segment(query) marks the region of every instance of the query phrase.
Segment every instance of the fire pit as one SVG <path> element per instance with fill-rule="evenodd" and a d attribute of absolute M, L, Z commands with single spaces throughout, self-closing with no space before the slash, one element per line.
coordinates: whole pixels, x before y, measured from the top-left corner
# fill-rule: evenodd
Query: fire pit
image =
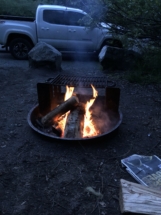
<path fill-rule="evenodd" d="M 86 140 L 98 138 L 105 136 L 112 132 L 118 128 L 122 121 L 122 114 L 119 109 L 120 89 L 115 87 L 115 83 L 107 80 L 105 77 L 83 77 L 71 76 L 59 75 L 54 78 L 50 78 L 44 83 L 38 83 L 37 85 L 38 101 L 38 105 L 37 105 L 31 109 L 28 115 L 28 122 L 31 128 L 40 134 L 54 139 L 67 140 Z"/>

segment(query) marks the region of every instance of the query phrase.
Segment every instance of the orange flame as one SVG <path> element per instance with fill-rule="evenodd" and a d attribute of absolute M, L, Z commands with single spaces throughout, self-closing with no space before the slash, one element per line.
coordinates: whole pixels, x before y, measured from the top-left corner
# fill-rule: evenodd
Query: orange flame
<path fill-rule="evenodd" d="M 83 133 L 83 137 L 89 137 L 98 135 L 99 132 L 96 130 L 91 118 L 92 114 L 91 116 L 91 111 L 89 110 L 90 108 L 93 104 L 95 100 L 98 95 L 98 90 L 97 92 L 93 85 L 91 85 L 91 86 L 93 90 L 93 99 L 89 99 L 91 100 L 89 102 L 88 100 L 85 106 L 84 124 Z"/>
<path fill-rule="evenodd" d="M 61 130 L 62 132 L 62 136 L 64 136 L 64 131 L 68 115 L 69 115 L 70 111 L 67 112 L 67 113 L 61 116 L 58 120 L 58 126 Z M 64 101 L 68 100 L 72 95 L 74 90 L 74 87 L 70 87 L 66 86 L 66 92 L 64 97 Z"/>

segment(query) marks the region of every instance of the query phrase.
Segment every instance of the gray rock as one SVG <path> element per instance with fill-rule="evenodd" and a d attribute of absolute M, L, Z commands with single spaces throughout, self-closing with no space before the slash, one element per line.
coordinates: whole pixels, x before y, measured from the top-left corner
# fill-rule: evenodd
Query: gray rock
<path fill-rule="evenodd" d="M 62 54 L 56 49 L 52 46 L 44 42 L 38 42 L 30 51 L 28 54 L 29 64 L 29 66 L 33 68 L 37 68 L 40 67 L 45 66 L 49 67 L 54 70 L 59 71 L 61 70 Z"/>
<path fill-rule="evenodd" d="M 136 69 L 142 61 L 142 55 L 132 50 L 122 49 L 124 48 L 119 48 L 108 46 L 107 45 L 103 47 L 99 54 L 99 61 L 103 67 L 103 69 L 120 70 L 126 70 L 124 71 Z"/>

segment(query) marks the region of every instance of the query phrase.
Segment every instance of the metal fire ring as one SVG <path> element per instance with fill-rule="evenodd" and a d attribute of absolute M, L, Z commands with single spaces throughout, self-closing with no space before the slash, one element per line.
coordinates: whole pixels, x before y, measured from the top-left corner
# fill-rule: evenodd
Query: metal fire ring
<path fill-rule="evenodd" d="M 66 141 L 64 140 L 73 141 L 78 141 L 93 140 L 97 139 L 101 137 L 104 137 L 108 135 L 117 129 L 120 125 L 122 121 L 123 116 L 120 110 L 118 112 L 118 116 L 117 123 L 110 129 L 106 132 L 100 135 L 92 137 L 86 138 L 64 138 L 56 136 L 53 135 L 42 131 L 37 128 L 35 124 L 34 124 L 38 114 L 39 110 L 38 111 L 39 106 L 37 105 L 33 107 L 30 111 L 27 118 L 28 123 L 31 128 L 38 133 L 44 136 L 49 137 L 53 139 L 61 140 Z"/>

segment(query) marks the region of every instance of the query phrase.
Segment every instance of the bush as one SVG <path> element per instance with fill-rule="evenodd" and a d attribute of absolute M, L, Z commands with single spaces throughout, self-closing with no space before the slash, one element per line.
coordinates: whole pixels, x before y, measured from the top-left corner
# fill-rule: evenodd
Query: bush
<path fill-rule="evenodd" d="M 161 83 L 161 49 L 156 47 L 151 47 L 147 46 L 149 47 L 144 48 L 143 53 L 143 61 L 142 63 L 137 65 L 137 70 L 129 72 L 129 73 L 127 76 L 127 77 L 130 82 L 145 83 Z"/>

